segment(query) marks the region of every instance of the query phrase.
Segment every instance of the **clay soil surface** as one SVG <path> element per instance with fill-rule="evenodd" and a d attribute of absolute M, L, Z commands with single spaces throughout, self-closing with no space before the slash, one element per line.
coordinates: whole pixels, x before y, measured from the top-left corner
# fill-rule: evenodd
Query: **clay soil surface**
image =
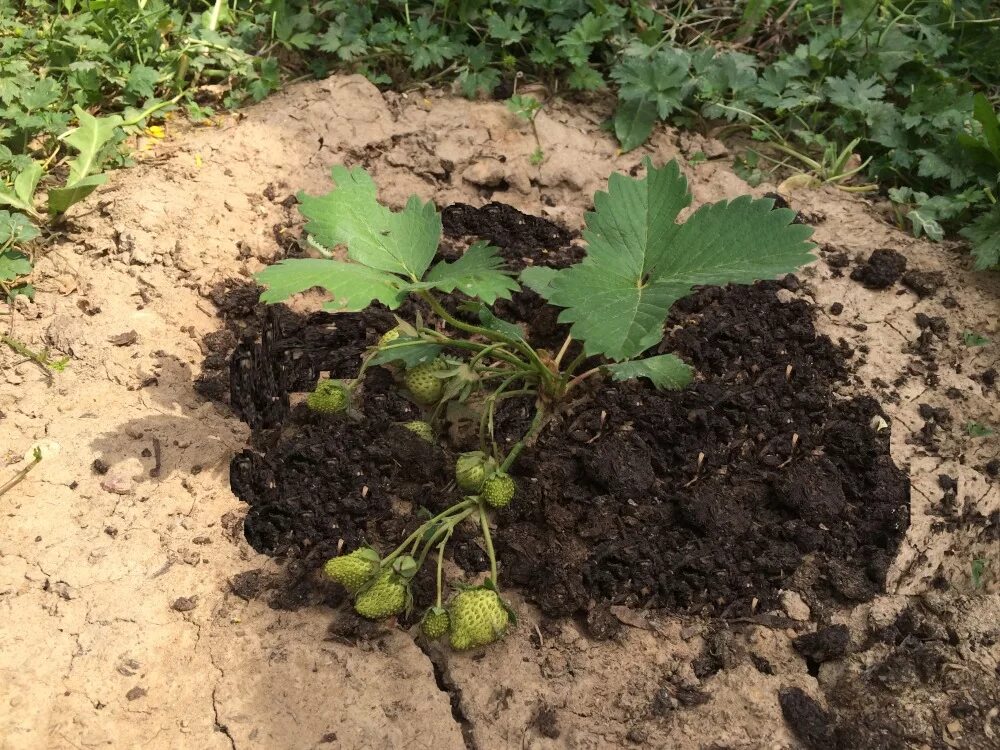
<path fill-rule="evenodd" d="M 446 258 L 482 237 L 499 246 L 511 266 L 568 264 L 582 255 L 582 216 L 613 170 L 635 173 L 643 157 L 680 160 L 698 204 L 753 192 L 732 171 L 727 155 L 700 137 L 662 129 L 644 148 L 622 155 L 603 131 L 601 108 L 547 108 L 536 120 L 545 162 L 531 167 L 534 134 L 496 102 L 473 103 L 439 94 L 384 95 L 360 77 L 338 77 L 293 88 L 210 127 L 174 127 L 72 214 L 36 267 L 37 298 L 13 309 L 15 338 L 72 359 L 66 372 L 50 375 L 6 349 L 0 352 L 0 482 L 20 471 L 36 443 L 46 458 L 0 501 L 0 748 L 611 748 L 991 748 L 1000 745 L 1000 417 L 1000 285 L 996 275 L 972 274 L 960 248 L 913 239 L 888 224 L 879 205 L 831 190 L 794 192 L 787 201 L 815 231 L 818 260 L 793 277 L 742 287 L 702 289 L 674 307 L 661 349 L 681 354 L 699 373 L 683 393 L 658 393 L 639 384 L 595 383 L 554 420 L 517 464 L 518 503 L 495 518 L 502 580 L 521 617 L 501 645 L 461 655 L 415 640 L 406 621 L 374 625 L 360 621 L 315 571 L 329 555 L 368 540 L 387 548 L 411 527 L 416 502 L 433 509 L 455 499 L 448 468 L 469 436 L 457 427 L 432 447 L 394 424 L 417 415 L 381 370 L 366 385 L 363 423 L 315 418 L 300 403 L 321 373 L 352 376 L 361 351 L 393 324 L 386 310 L 331 317 L 311 294 L 289 306 L 259 306 L 250 276 L 277 259 L 303 253 L 294 193 L 327 191 L 331 164 L 364 165 L 394 208 L 414 193 L 444 208 Z M 498 306 L 500 315 L 525 325 L 535 344 L 556 349 L 566 332 L 536 296 L 527 291 Z M 454 543 L 448 573 L 474 581 L 484 571 L 484 554 L 471 534 Z M 497 419 L 500 441 L 515 440 L 530 418 L 530 404 L 511 399 Z M 995 427 L 993 435 L 970 436 L 970 423 Z M 417 600 L 426 603 L 429 583 L 418 579 Z M 720 157 L 689 166 L 697 151 Z"/>

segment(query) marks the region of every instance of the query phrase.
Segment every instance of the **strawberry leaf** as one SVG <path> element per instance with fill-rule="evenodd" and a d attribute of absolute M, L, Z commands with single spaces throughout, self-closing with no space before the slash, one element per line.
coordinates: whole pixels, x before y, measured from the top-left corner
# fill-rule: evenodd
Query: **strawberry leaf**
<path fill-rule="evenodd" d="M 638 378 L 648 378 L 657 389 L 680 390 L 692 381 L 693 371 L 690 366 L 674 355 L 666 354 L 635 360 L 606 365 L 604 369 L 611 374 L 614 380 L 621 381 Z"/>
<path fill-rule="evenodd" d="M 545 290 L 549 287 L 551 282 L 558 272 L 558 269 L 546 266 L 528 266 L 522 270 L 519 277 L 522 284 L 529 289 L 541 295 L 545 296 Z"/>
<path fill-rule="evenodd" d="M 442 347 L 418 338 L 408 338 L 400 337 L 389 344 L 382 346 L 369 362 L 371 366 L 396 362 L 402 362 L 407 369 L 412 368 L 421 363 L 433 361 L 442 352 Z"/>
<path fill-rule="evenodd" d="M 595 194 L 595 211 L 587 215 L 584 237 L 588 244 L 587 256 L 580 263 L 557 272 L 541 293 L 553 304 L 565 308 L 558 321 L 572 324 L 571 335 L 583 341 L 587 355 L 600 354 L 614 360 L 632 359 L 661 340 L 664 321 L 672 303 L 689 293 L 693 285 L 747 282 L 791 272 L 812 259 L 811 227 L 791 223 L 795 213 L 786 209 L 773 210 L 772 200 L 754 200 L 747 196 L 702 207 L 683 224 L 674 223 L 679 212 L 690 203 L 691 195 L 675 161 L 657 169 L 646 159 L 647 176 L 637 180 L 618 173 L 611 176 L 608 192 Z"/>
<path fill-rule="evenodd" d="M 300 211 L 308 220 L 305 229 L 318 242 L 328 248 L 343 244 L 347 246 L 350 259 L 376 270 L 398 274 L 414 281 L 419 280 L 427 269 L 437 249 L 442 230 L 440 217 L 432 202 L 423 203 L 413 195 L 402 212 L 394 212 L 378 203 L 376 187 L 370 176 L 361 168 L 349 169 L 343 166 L 336 166 L 331 169 L 336 188 L 322 196 L 299 195 Z"/>
<path fill-rule="evenodd" d="M 261 302 L 271 303 L 278 302 L 314 287 L 321 287 L 331 294 L 333 299 L 325 305 L 328 310 L 355 312 L 365 309 L 375 299 L 391 309 L 397 308 L 406 296 L 407 286 L 402 280 L 391 274 L 356 263 L 322 259 L 286 259 L 266 268 L 256 275 L 257 282 L 269 288 L 261 295 Z"/>
<path fill-rule="evenodd" d="M 435 288 L 449 294 L 457 289 L 468 296 L 481 299 L 487 304 L 493 304 L 497 298 L 510 299 L 511 292 L 519 290 L 519 285 L 504 268 L 504 261 L 498 254 L 498 249 L 485 242 L 477 242 L 466 250 L 464 254 L 454 262 L 441 261 L 434 266 L 426 276 L 426 282 Z"/>

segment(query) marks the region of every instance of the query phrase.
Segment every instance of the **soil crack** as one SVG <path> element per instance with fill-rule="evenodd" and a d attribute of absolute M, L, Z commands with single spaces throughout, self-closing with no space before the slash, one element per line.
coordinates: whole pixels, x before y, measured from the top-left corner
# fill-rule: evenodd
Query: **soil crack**
<path fill-rule="evenodd" d="M 447 668 L 440 654 L 435 655 L 427 644 L 418 642 L 420 648 L 427 657 L 432 667 L 434 678 L 438 688 L 442 692 L 447 694 L 451 707 L 452 716 L 458 725 L 467 750 L 479 750 L 475 739 L 473 722 L 465 713 L 462 703 L 462 691 L 449 676 Z"/>

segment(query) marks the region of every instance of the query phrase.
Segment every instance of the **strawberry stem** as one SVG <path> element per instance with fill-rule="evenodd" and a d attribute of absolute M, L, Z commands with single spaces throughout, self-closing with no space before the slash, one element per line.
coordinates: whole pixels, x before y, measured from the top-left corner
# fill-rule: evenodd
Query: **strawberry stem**
<path fill-rule="evenodd" d="M 554 363 L 557 369 L 570 346 L 573 338 L 569 335 L 567 335 L 565 340 L 562 345 L 554 360 Z"/>
<path fill-rule="evenodd" d="M 490 564 L 491 576 L 494 585 L 497 585 L 498 574 L 497 563 L 494 548 L 490 531 L 488 518 L 484 503 L 481 499 L 479 502 L 479 508 L 480 521 L 484 539 Z"/>
<path fill-rule="evenodd" d="M 438 544 L 438 556 L 436 572 L 436 585 L 437 589 L 436 600 L 436 607 L 441 608 L 443 604 L 443 570 L 444 554 L 446 546 L 452 534 L 449 532 L 448 536 Z"/>
<path fill-rule="evenodd" d="M 470 508 L 474 507 L 477 501 L 471 498 L 467 498 L 461 502 L 451 506 L 446 510 L 430 519 L 420 526 L 412 533 L 387 557 L 383 558 L 381 565 L 383 569 L 402 553 L 416 539 L 421 538 L 425 532 L 435 524 L 439 522 Z"/>
<path fill-rule="evenodd" d="M 511 448 L 500 467 L 500 471 L 507 472 L 519 455 L 530 441 L 536 436 L 543 426 L 545 412 L 540 402 L 536 406 L 536 412 L 532 422 L 526 434 Z"/>

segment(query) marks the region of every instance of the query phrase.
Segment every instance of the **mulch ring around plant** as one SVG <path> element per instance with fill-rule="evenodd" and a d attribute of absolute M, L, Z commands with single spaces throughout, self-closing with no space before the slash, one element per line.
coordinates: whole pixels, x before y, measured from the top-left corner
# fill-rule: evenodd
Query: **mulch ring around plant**
<path fill-rule="evenodd" d="M 501 587 L 517 587 L 548 616 L 582 615 L 611 603 L 736 619 L 777 609 L 782 589 L 794 588 L 819 615 L 837 606 L 869 600 L 884 589 L 885 576 L 909 521 L 909 479 L 889 458 L 889 436 L 879 404 L 867 396 L 845 398 L 834 393 L 848 376 L 846 353 L 814 330 L 811 306 L 803 300 L 781 301 L 779 291 L 798 287 L 796 279 L 699 290 L 674 306 L 660 350 L 675 352 L 694 366 L 697 380 L 680 392 L 658 392 L 644 382 L 596 382 L 564 407 L 513 467 L 519 493 L 511 506 L 495 515 Z M 282 306 L 262 307 L 255 302 L 256 289 L 243 286 L 220 291 L 218 300 L 228 327 L 217 335 L 200 389 L 217 397 L 228 379 L 231 405 L 253 430 L 250 446 L 231 461 L 231 488 L 248 506 L 245 537 L 259 552 L 285 559 L 299 581 L 271 603 L 284 607 L 339 597 L 314 574 L 329 557 L 368 542 L 387 553 L 431 512 L 440 511 L 462 497 L 451 481 L 456 453 L 478 447 L 459 414 L 432 446 L 398 425 L 423 413 L 403 395 L 390 370 L 370 370 L 354 417 L 313 415 L 300 402 L 324 371 L 336 378 L 355 376 L 362 353 L 396 322 L 390 311 L 373 309 L 357 314 L 296 314 Z M 443 257 L 454 257 L 473 238 L 485 238 L 500 247 L 511 268 L 533 263 L 565 266 L 583 254 L 565 230 L 497 203 L 479 209 L 461 205 L 445 208 Z M 568 331 L 537 295 L 526 290 L 495 306 L 497 315 L 526 326 L 532 345 L 556 349 Z M 532 415 L 532 403 L 510 398 L 497 415 L 496 434 L 503 446 L 522 434 Z M 471 530 L 455 537 L 448 553 L 470 575 L 485 570 L 486 556 Z M 424 570 L 415 582 L 416 616 L 433 598 L 432 573 Z"/>

